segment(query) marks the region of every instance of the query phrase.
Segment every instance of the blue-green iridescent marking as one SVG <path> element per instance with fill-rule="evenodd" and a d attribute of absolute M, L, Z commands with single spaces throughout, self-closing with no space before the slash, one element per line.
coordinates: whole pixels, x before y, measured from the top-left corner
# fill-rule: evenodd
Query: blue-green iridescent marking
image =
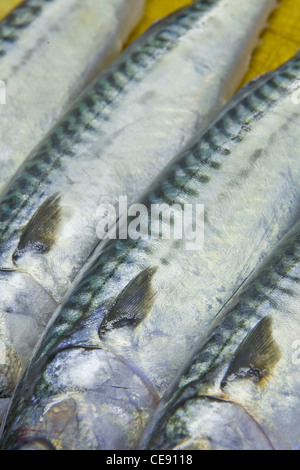
<path fill-rule="evenodd" d="M 61 312 L 57 321 L 58 330 L 55 323 L 44 339 L 41 349 L 45 348 L 44 353 L 53 347 L 59 340 L 62 335 L 68 334 L 71 328 L 77 328 L 79 322 L 82 326 L 90 314 L 98 309 L 101 304 L 103 286 L 116 275 L 119 268 L 128 264 L 128 260 L 133 250 L 138 248 L 141 252 L 151 254 L 152 246 L 148 240 L 129 240 L 110 241 L 105 250 L 87 273 L 82 281 L 76 289 Z M 176 162 L 169 166 L 148 194 L 141 202 L 148 206 L 155 203 L 163 203 L 167 200 L 171 204 L 180 204 L 182 193 L 188 193 L 187 188 L 191 178 L 195 178 L 200 184 L 197 192 L 201 192 L 201 184 L 208 184 L 211 173 L 220 169 L 222 160 L 226 159 L 228 152 L 219 152 L 217 142 L 211 142 L 212 131 L 208 130 L 192 148 L 182 153 Z M 243 113 L 234 113 L 241 116 L 237 131 L 232 137 L 240 137 L 242 140 L 248 131 L 243 130 L 242 125 L 246 118 L 249 123 L 262 119 L 263 113 L 257 114 L 257 109 L 254 105 L 257 101 L 257 89 L 249 91 L 252 95 L 243 99 L 240 105 L 243 109 Z M 300 60 L 300 56 L 278 70 L 278 78 L 282 70 L 284 73 L 286 68 L 297 77 Z M 77 309 L 81 312 L 75 325 L 70 321 L 69 312 Z M 257 82 L 258 89 L 266 87 L 273 78 L 266 77 Z M 81 305 L 81 298 L 90 291 L 94 293 L 87 304 Z M 219 141 L 221 146 L 225 140 L 227 132 L 223 134 L 221 130 L 225 125 L 219 125 L 220 131 Z M 109 260 L 114 260 L 113 267 L 110 273 L 106 273 L 105 266 Z M 173 186 L 172 199 L 168 197 L 169 186 L 161 183 L 165 181 Z M 180 182 L 175 178 L 179 168 L 186 177 L 181 178 Z M 280 86 L 282 100 L 287 92 L 287 88 Z M 265 101 L 264 105 L 266 110 L 270 108 L 270 100 Z M 228 123 L 229 115 L 225 114 L 221 119 Z M 238 139 L 232 139 L 231 146 L 238 145 Z M 214 164 L 216 156 L 218 157 L 218 164 Z M 250 109 L 247 108 L 246 103 L 250 103 Z M 203 179 L 202 172 L 204 167 L 205 173 Z M 210 160 L 214 163 L 209 165 Z"/>

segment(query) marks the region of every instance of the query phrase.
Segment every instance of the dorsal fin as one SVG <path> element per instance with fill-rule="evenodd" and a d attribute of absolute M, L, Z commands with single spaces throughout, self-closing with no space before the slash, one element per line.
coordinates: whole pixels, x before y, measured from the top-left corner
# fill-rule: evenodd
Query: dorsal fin
<path fill-rule="evenodd" d="M 273 337 L 272 332 L 272 319 L 267 316 L 262 319 L 246 337 L 238 348 L 229 366 L 221 383 L 221 387 L 223 390 L 227 383 L 239 378 L 249 378 L 254 381 L 258 382 L 269 374 L 280 359 L 281 355 L 280 350 Z"/>
<path fill-rule="evenodd" d="M 145 317 L 151 308 L 153 304 L 155 293 L 152 287 L 152 279 L 157 269 L 156 267 L 149 267 L 136 276 L 123 290 L 119 295 L 110 309 L 108 315 L 103 320 L 99 329 L 99 336 L 102 337 L 106 332 L 116 328 L 121 328 L 127 326 L 136 327 Z"/>
<path fill-rule="evenodd" d="M 59 204 L 60 198 L 57 193 L 50 197 L 43 203 L 32 217 L 22 233 L 18 246 L 14 253 L 12 258 L 15 265 L 20 257 L 28 251 L 32 251 L 35 253 L 46 253 L 51 249 L 54 243 L 58 227 L 61 220 L 61 209 Z"/>

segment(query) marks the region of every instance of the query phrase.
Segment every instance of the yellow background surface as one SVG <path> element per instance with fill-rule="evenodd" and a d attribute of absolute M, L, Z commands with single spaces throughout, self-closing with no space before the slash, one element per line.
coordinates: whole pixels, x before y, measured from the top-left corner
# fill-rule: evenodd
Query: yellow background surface
<path fill-rule="evenodd" d="M 294 55 L 296 51 L 300 49 L 300 0 L 281 0 L 278 9 L 274 11 L 269 21 L 269 25 L 263 34 L 261 43 L 257 48 L 253 56 L 249 70 L 245 79 L 245 82 L 258 75 L 275 68 Z M 130 38 L 131 41 L 137 37 L 155 21 L 163 17 L 179 8 L 192 3 L 192 0 L 148 0 L 144 17 Z M 0 18 L 1 20 L 8 12 L 23 1 L 20 0 L 0 0 Z"/>

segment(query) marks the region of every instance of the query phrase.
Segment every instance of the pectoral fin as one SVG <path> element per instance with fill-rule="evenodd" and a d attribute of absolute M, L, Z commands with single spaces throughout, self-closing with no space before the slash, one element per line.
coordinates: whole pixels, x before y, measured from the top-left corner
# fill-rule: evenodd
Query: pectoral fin
<path fill-rule="evenodd" d="M 99 329 L 99 336 L 102 337 L 106 332 L 116 328 L 121 328 L 127 326 L 136 327 L 145 317 L 152 307 L 155 295 L 152 285 L 152 279 L 157 269 L 157 268 L 149 267 L 136 276 L 124 289 L 119 295 L 115 301 L 108 314 L 104 319 Z"/>
<path fill-rule="evenodd" d="M 281 355 L 280 350 L 273 337 L 272 332 L 272 319 L 266 315 L 245 338 L 237 350 L 234 356 L 221 383 L 222 390 L 228 383 L 238 378 L 241 379 L 250 379 L 256 382 L 260 382 L 265 377 L 269 375 L 272 369 L 280 359 Z"/>
<path fill-rule="evenodd" d="M 27 252 L 31 250 L 35 253 L 47 253 L 52 247 L 55 242 L 57 230 L 61 220 L 60 198 L 58 194 L 54 194 L 44 202 L 32 217 L 22 233 L 18 246 L 13 255 L 13 261 L 15 265 L 19 258 Z"/>

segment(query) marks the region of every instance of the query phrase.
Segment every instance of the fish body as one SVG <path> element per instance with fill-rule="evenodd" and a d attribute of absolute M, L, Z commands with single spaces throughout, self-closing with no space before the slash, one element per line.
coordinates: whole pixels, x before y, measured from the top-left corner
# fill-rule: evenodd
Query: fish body
<path fill-rule="evenodd" d="M 174 159 L 139 201 L 148 209 L 155 204 L 177 205 L 194 204 L 205 205 L 205 240 L 202 248 L 187 250 L 186 239 L 162 238 L 162 232 L 168 221 L 162 221 L 159 236 L 111 240 L 101 243 L 76 281 L 76 289 L 52 319 L 30 365 L 16 390 L 5 431 L 5 446 L 10 447 L 34 444 L 41 438 L 57 448 L 68 448 L 70 431 L 65 431 L 53 422 L 54 411 L 62 416 L 66 400 L 73 395 L 73 421 L 80 424 L 72 431 L 72 448 L 82 441 L 82 426 L 89 422 L 88 433 L 83 436 L 92 448 L 114 448 L 115 439 L 102 447 L 105 431 L 98 427 L 98 418 L 115 424 L 113 434 L 122 449 L 139 440 L 144 425 L 150 419 L 153 408 L 147 396 L 138 413 L 132 411 L 130 397 L 127 404 L 122 383 L 126 381 L 110 357 L 128 365 L 159 398 L 163 396 L 200 340 L 205 338 L 213 319 L 299 217 L 299 184 L 300 170 L 297 139 L 300 122 L 300 110 L 293 100 L 293 95 L 299 86 L 300 60 L 299 54 L 279 69 L 253 82 L 238 93 L 200 137 Z M 124 428 L 119 422 L 120 408 L 106 406 L 112 397 L 110 387 L 104 394 L 101 384 L 113 381 L 119 404 L 126 416 L 130 416 L 135 426 L 124 426 L 128 431 L 124 442 Z M 84 351 L 107 351 L 109 367 L 103 375 L 83 359 Z M 101 410 L 94 420 L 87 412 L 91 392 L 97 399 L 96 409 Z M 138 223 L 149 226 L 148 214 L 141 214 Z M 78 382 L 76 372 L 79 363 L 82 373 Z M 136 423 L 139 412 L 143 415 L 139 427 Z M 129 226 L 135 218 L 129 217 Z"/>
<path fill-rule="evenodd" d="M 5 289 L 6 279 L 15 271 L 30 277 L 35 284 L 57 305 L 61 304 L 70 291 L 78 273 L 99 242 L 97 228 L 99 220 L 98 207 L 105 202 L 117 206 L 119 196 L 127 195 L 129 205 L 144 191 L 146 185 L 155 178 L 161 168 L 186 145 L 197 129 L 201 129 L 229 97 L 242 75 L 258 36 L 275 4 L 273 0 L 241 2 L 237 0 L 216 0 L 199 2 L 174 14 L 154 26 L 129 48 L 93 82 L 65 116 L 25 162 L 6 189 L 0 202 L 0 265 L 3 276 L 0 287 Z M 23 314 L 17 327 L 26 336 L 22 319 L 32 314 L 28 306 L 36 294 L 29 289 L 21 290 L 10 291 L 12 308 L 0 306 L 4 332 L 9 330 L 9 338 L 19 337 L 9 326 L 17 298 Z M 50 313 L 41 309 L 36 318 L 36 339 L 40 337 L 40 325 L 46 324 Z M 6 397 L 12 388 L 3 386 L 1 394 Z M 28 346 L 28 356 L 33 352 Z"/>
<path fill-rule="evenodd" d="M 92 79 L 121 52 L 122 47 L 129 34 L 142 15 L 145 0 L 88 0 L 84 2 L 77 0 L 27 0 L 18 7 L 0 23 L 0 81 L 5 84 L 5 104 L 0 104 L 0 193 L 19 167 L 30 153 L 39 143 Z"/>
<path fill-rule="evenodd" d="M 252 276 L 235 297 L 219 314 L 204 344 L 194 354 L 185 371 L 160 404 L 155 416 L 141 443 L 141 447 L 156 449 L 247 450 L 296 450 L 300 443 L 299 421 L 300 382 L 299 369 L 300 238 L 300 224 L 297 223 L 259 270 Z"/>

